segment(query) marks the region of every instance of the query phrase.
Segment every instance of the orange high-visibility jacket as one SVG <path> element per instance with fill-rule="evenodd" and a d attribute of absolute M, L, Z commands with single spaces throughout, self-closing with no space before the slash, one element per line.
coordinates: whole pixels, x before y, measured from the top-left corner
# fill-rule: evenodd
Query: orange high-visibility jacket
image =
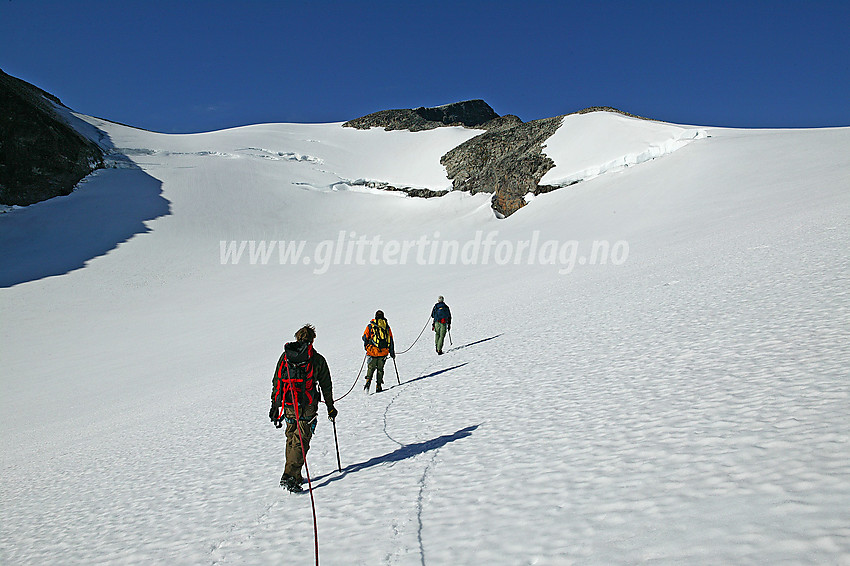
<path fill-rule="evenodd" d="M 372 319 L 366 328 L 362 337 L 367 355 L 371 357 L 386 357 L 387 355 L 394 354 L 394 342 L 391 328 L 385 319 Z M 383 328 L 386 328 L 388 339 L 388 346 L 380 349 L 374 341 L 375 333 L 373 330 L 373 325 L 379 325 Z"/>

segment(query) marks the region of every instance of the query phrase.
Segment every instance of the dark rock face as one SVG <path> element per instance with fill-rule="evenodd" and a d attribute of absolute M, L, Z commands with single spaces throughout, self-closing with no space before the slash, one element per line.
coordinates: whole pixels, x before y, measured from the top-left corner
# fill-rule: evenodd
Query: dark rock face
<path fill-rule="evenodd" d="M 526 204 L 524 197 L 528 193 L 537 194 L 550 191 L 551 187 L 539 186 L 540 179 L 554 166 L 554 162 L 543 153 L 543 144 L 561 125 L 563 117 L 555 117 L 524 123 L 509 122 L 471 139 L 448 152 L 441 160 L 453 185 L 453 189 L 473 193 L 484 192 L 493 193 L 492 207 L 499 216 L 507 217 Z"/>
<path fill-rule="evenodd" d="M 57 196 L 69 194 L 81 179 L 103 165 L 103 153 L 97 145 L 83 137 L 60 118 L 45 98 L 61 104 L 60 100 L 25 82 L 10 76 L 0 70 L 0 204 L 13 205 L 27 205 Z"/>
<path fill-rule="evenodd" d="M 483 100 L 472 100 L 430 108 L 422 107 L 415 109 L 401 109 L 380 111 L 369 115 L 346 122 L 342 126 L 360 129 L 368 129 L 372 127 L 382 127 L 386 130 L 402 130 L 419 131 L 432 129 L 445 126 L 461 126 L 487 129 L 489 122 L 500 119 L 499 115 Z"/>
<path fill-rule="evenodd" d="M 487 103 L 482 100 L 472 100 L 431 108 L 420 107 L 414 110 L 415 113 L 430 122 L 439 122 L 444 125 L 451 125 L 460 124 L 467 127 L 474 127 L 479 126 L 499 117 Z"/>

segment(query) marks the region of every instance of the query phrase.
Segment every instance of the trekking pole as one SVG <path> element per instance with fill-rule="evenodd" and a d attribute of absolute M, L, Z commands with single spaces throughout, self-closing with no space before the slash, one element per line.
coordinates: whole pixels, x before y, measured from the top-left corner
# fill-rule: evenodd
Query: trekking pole
<path fill-rule="evenodd" d="M 453 345 L 451 337 L 450 328 L 448 330 L 448 335 L 450 343 L 450 346 Z"/>
<path fill-rule="evenodd" d="M 334 435 L 338 465 L 338 471 L 342 474 L 338 441 L 337 432 L 335 421 L 334 419 L 331 421 L 333 425 Z"/>
<path fill-rule="evenodd" d="M 392 358 L 397 376 L 397 380 L 399 385 L 400 385 L 400 379 L 395 358 Z"/>

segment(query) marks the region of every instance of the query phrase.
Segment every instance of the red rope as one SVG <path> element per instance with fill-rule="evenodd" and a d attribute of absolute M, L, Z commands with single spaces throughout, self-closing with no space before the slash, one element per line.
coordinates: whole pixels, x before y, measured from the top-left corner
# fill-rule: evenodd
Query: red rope
<path fill-rule="evenodd" d="M 314 498 L 309 470 L 307 463 L 306 454 L 304 447 L 300 417 L 298 409 L 298 405 L 297 392 L 293 386 L 290 371 L 287 363 L 287 373 L 288 377 L 287 382 L 292 398 L 296 421 L 296 429 L 298 433 L 304 466 L 308 482 L 308 486 L 310 495 L 313 519 L 315 554 L 315 560 L 316 566 L 319 566 L 319 551 L 318 538 L 317 517 Z M 282 401 L 285 399 L 285 392 Z"/>

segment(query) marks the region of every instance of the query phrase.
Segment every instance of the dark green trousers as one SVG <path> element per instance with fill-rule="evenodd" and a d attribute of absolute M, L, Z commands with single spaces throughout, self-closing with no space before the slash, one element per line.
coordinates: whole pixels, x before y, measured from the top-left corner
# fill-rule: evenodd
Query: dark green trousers
<path fill-rule="evenodd" d="M 437 351 L 442 351 L 445 338 L 447 333 L 448 326 L 446 323 L 436 322 L 434 323 L 435 335 L 435 345 Z"/>
<path fill-rule="evenodd" d="M 377 372 L 377 379 L 376 384 L 383 384 L 384 372 L 384 368 L 387 357 L 383 356 L 384 357 L 370 357 L 367 366 L 367 373 L 366 378 L 367 382 L 371 381 L 374 373 Z"/>

